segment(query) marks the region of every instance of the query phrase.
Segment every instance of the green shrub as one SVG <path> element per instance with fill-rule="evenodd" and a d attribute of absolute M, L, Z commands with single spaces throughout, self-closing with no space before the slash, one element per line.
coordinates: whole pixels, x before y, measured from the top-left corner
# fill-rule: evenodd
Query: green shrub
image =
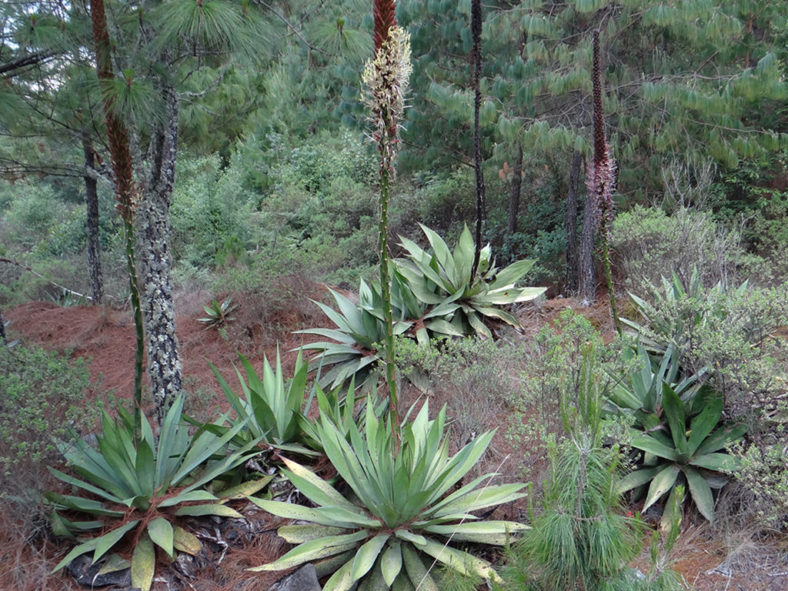
<path fill-rule="evenodd" d="M 78 434 L 90 431 L 97 416 L 85 402 L 91 395 L 93 389 L 86 363 L 81 359 L 71 361 L 65 356 L 38 348 L 19 345 L 12 348 L 0 347 L 0 455 L 0 494 L 16 495 L 29 489 L 37 490 L 43 481 L 41 467 L 56 462 L 60 455 L 57 442 L 70 441 Z"/>
<path fill-rule="evenodd" d="M 543 327 L 532 342 L 525 344 L 522 356 L 522 369 L 518 375 L 520 387 L 512 391 L 510 402 L 512 409 L 512 420 L 507 435 L 519 449 L 524 449 L 523 463 L 526 470 L 538 467 L 547 457 L 547 442 L 550 436 L 561 437 L 560 404 L 562 392 L 579 390 L 580 384 L 583 350 L 587 343 L 593 345 L 594 355 L 607 359 L 613 355 L 615 348 L 606 348 L 599 333 L 585 317 L 570 310 L 561 313 L 554 324 Z"/>
<path fill-rule="evenodd" d="M 254 213 L 255 199 L 252 193 L 243 189 L 239 173 L 232 169 L 220 170 L 218 156 L 179 161 L 179 175 L 173 193 L 171 212 L 171 219 L 173 231 L 171 248 L 177 260 L 185 262 L 195 267 L 210 267 L 233 260 L 244 260 L 247 248 L 254 248 L 255 224 L 260 222 Z"/>
<path fill-rule="evenodd" d="M 692 269 L 697 268 L 703 285 L 709 287 L 721 281 L 726 286 L 738 281 L 743 266 L 749 262 L 737 233 L 726 229 L 716 223 L 710 213 L 682 207 L 678 209 L 671 215 L 660 209 L 637 206 L 631 210 L 618 214 L 611 227 L 610 245 L 629 287 L 639 288 L 645 281 L 658 285 L 662 276 L 670 277 L 675 273 L 685 282 L 689 280 Z"/>

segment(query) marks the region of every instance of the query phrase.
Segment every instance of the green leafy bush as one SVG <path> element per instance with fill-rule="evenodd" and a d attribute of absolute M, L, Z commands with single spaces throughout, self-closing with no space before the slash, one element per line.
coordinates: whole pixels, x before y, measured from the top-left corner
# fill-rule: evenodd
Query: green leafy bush
<path fill-rule="evenodd" d="M 181 420 L 183 400 L 181 396 L 176 399 L 164 418 L 159 436 L 155 437 L 147 418 L 143 418 L 140 440 L 135 440 L 134 418 L 123 409 L 119 409 L 120 418 L 113 420 L 104 410 L 97 450 L 79 438 L 71 445 L 62 447 L 68 464 L 78 477 L 50 468 L 51 473 L 65 483 L 83 491 L 82 496 L 47 493 L 46 498 L 53 505 L 52 526 L 54 533 L 75 537 L 79 544 L 64 557 L 54 570 L 59 570 L 81 555 L 92 552 L 94 563 L 106 555 L 128 534 L 135 542 L 130 565 L 132 585 L 146 591 L 150 589 L 155 571 L 157 546 L 172 559 L 176 550 L 194 555 L 202 548 L 198 538 L 176 523 L 179 517 L 210 515 L 241 518 L 240 513 L 222 503 L 229 498 L 240 498 L 257 491 L 271 479 L 266 478 L 223 491 L 220 498 L 203 488 L 211 481 L 231 470 L 257 453 L 249 451 L 257 441 L 231 454 L 223 454 L 226 444 L 244 427 L 242 422 L 219 438 L 203 429 L 191 436 Z M 71 521 L 66 517 L 71 513 L 86 514 L 92 517 L 92 521 Z M 87 538 L 87 533 L 98 529 L 100 535 Z"/>
<path fill-rule="evenodd" d="M 38 490 L 43 480 L 39 466 L 55 463 L 59 457 L 58 442 L 71 441 L 76 435 L 90 430 L 97 415 L 85 402 L 93 389 L 86 364 L 82 359 L 70 360 L 65 356 L 38 348 L 19 345 L 13 347 L 0 347 L 0 421 L 0 494 L 17 495 Z"/>
<path fill-rule="evenodd" d="M 781 381 L 785 376 L 786 344 L 784 339 L 774 339 L 775 332 L 788 324 L 788 284 L 772 288 L 752 288 L 745 283 L 734 289 L 726 289 L 720 284 L 705 289 L 694 273 L 687 282 L 674 275 L 672 282 L 663 280 L 661 289 L 653 286 L 641 297 L 635 296 L 633 300 L 642 319 L 638 322 L 626 321 L 650 347 L 663 350 L 672 345 L 680 354 L 680 365 L 685 376 L 708 372 L 707 379 L 723 397 L 725 414 L 734 419 L 751 419 L 761 411 L 773 412 L 781 394 Z"/>
<path fill-rule="evenodd" d="M 726 285 L 737 281 L 743 267 L 751 263 L 740 244 L 740 238 L 738 234 L 717 224 L 710 213 L 681 206 L 671 216 L 661 209 L 636 206 L 632 210 L 620 213 L 614 220 L 611 228 L 610 245 L 630 288 L 638 288 L 644 283 L 659 284 L 662 276 L 671 277 L 675 272 L 684 283 L 688 282 L 693 269 L 697 269 L 702 284 L 709 287 L 721 281 Z"/>
<path fill-rule="evenodd" d="M 426 403 L 413 421 L 402 426 L 400 449 L 396 452 L 390 425 L 380 423 L 368 404 L 364 432 L 354 425 L 350 426 L 349 437 L 329 421 L 321 418 L 317 428 L 327 456 L 353 494 L 348 496 L 296 462 L 286 461 L 285 475 L 317 508 L 313 509 L 284 502 L 252 499 L 262 508 L 278 516 L 310 522 L 306 525 L 289 525 L 278 529 L 279 536 L 299 545 L 274 562 L 252 569 L 257 571 L 286 569 L 309 561 L 322 560 L 315 565 L 321 574 L 333 573 L 324 586 L 325 591 L 350 590 L 358 581 L 359 589 L 438 589 L 420 555 L 426 555 L 461 573 L 471 573 L 488 580 L 499 579 L 489 563 L 449 544 L 453 541 L 505 545 L 527 527 L 516 522 L 480 520 L 472 512 L 521 498 L 522 484 L 489 485 L 495 474 L 484 475 L 451 492 L 452 487 L 464 477 L 485 451 L 492 437 L 492 432 L 484 433 L 450 457 L 445 435 L 445 407 L 433 421 L 428 418 L 428 407 Z"/>
<path fill-rule="evenodd" d="M 185 159 L 179 163 L 179 174 L 173 193 L 171 212 L 172 234 L 172 250 L 177 260 L 185 262 L 197 268 L 212 267 L 218 264 L 243 259 L 247 248 L 253 249 L 256 239 L 255 222 L 259 224 L 258 215 L 253 211 L 257 201 L 254 195 L 243 188 L 239 173 L 231 168 L 221 171 L 218 157 L 206 157 L 195 159 Z"/>

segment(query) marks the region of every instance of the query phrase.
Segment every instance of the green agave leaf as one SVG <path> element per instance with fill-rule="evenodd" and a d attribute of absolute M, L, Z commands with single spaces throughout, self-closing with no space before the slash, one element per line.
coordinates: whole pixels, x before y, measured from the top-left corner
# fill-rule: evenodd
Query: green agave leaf
<path fill-rule="evenodd" d="M 202 548 L 201 543 L 197 537 L 181 527 L 176 525 L 173 529 L 173 547 L 177 550 L 192 555 L 198 554 Z"/>
<path fill-rule="evenodd" d="M 94 515 L 104 515 L 114 517 L 122 517 L 124 512 L 120 511 L 107 509 L 102 502 L 75 496 L 61 495 L 51 492 L 47 492 L 45 496 L 48 501 L 68 509 L 70 509 Z M 122 500 L 117 502 L 121 504 Z"/>
<path fill-rule="evenodd" d="M 239 519 L 243 519 L 243 516 L 235 510 L 228 506 L 216 503 L 210 504 L 184 506 L 177 509 L 175 513 L 176 516 L 197 516 L 214 515 L 223 517 L 227 517 Z"/>
<path fill-rule="evenodd" d="M 475 332 L 481 337 L 486 338 L 492 339 L 492 333 L 488 327 L 484 323 L 480 317 L 474 312 L 469 313 L 471 314 L 466 314 L 466 318 L 468 323 Z"/>
<path fill-rule="evenodd" d="M 283 458 L 283 461 L 287 467 L 283 472 L 299 491 L 316 504 L 320 506 L 336 506 L 343 507 L 354 512 L 358 512 L 358 508 L 347 500 L 330 485 L 308 469 L 293 461 Z"/>
<path fill-rule="evenodd" d="M 431 517 L 441 517 L 455 513 L 468 513 L 488 507 L 511 502 L 526 496 L 526 493 L 519 492 L 525 485 L 516 483 L 503 485 L 490 486 L 478 491 L 471 491 L 449 503 L 440 505 L 439 510 L 431 509 L 424 515 Z"/>
<path fill-rule="evenodd" d="M 131 530 L 139 524 L 140 520 L 134 520 L 115 529 L 99 537 L 95 538 L 95 549 L 93 559 L 93 564 L 97 561 L 116 544 L 120 541 L 127 532 Z"/>
<path fill-rule="evenodd" d="M 509 265 L 497 273 L 494 280 L 490 285 L 490 289 L 493 290 L 506 286 L 514 284 L 525 276 L 535 264 L 535 260 L 523 259 Z M 544 288 L 529 288 L 540 290 L 544 293 Z"/>
<path fill-rule="evenodd" d="M 112 554 L 107 556 L 106 556 L 98 572 L 99 575 L 101 575 L 124 570 L 130 567 L 131 562 L 116 554 Z"/>
<path fill-rule="evenodd" d="M 457 524 L 439 525 L 431 525 L 424 527 L 424 531 L 448 537 L 453 541 L 468 541 L 486 544 L 503 545 L 513 542 L 516 538 L 518 533 L 530 529 L 528 525 L 509 521 L 478 521 Z"/>
<path fill-rule="evenodd" d="M 273 479 L 275 475 L 269 475 L 262 478 L 248 481 L 232 487 L 219 491 L 218 494 L 222 501 L 244 499 L 258 492 L 267 486 Z"/>
<path fill-rule="evenodd" d="M 672 439 L 675 446 L 675 450 L 679 457 L 686 458 L 689 454 L 689 448 L 687 438 L 685 433 L 686 429 L 686 410 L 681 400 L 669 384 L 663 383 L 662 385 L 663 405 L 664 411 L 667 418 Z"/>
<path fill-rule="evenodd" d="M 250 497 L 250 500 L 264 510 L 272 514 L 277 516 L 295 520 L 311 522 L 315 524 L 348 529 L 358 527 L 358 524 L 331 517 L 331 513 L 323 513 L 319 512 L 315 509 L 293 504 L 276 501 L 272 501 Z M 365 516 L 358 516 L 363 519 Z"/>
<path fill-rule="evenodd" d="M 679 457 L 675 450 L 658 441 L 652 436 L 639 433 L 632 439 L 632 446 L 665 459 L 672 461 L 679 461 Z"/>
<path fill-rule="evenodd" d="M 454 287 L 448 291 L 455 291 L 460 287 L 459 283 L 460 277 L 458 277 L 453 256 L 445 242 L 437 233 L 421 223 L 420 226 L 426 235 L 438 262 L 444 270 L 446 275 L 447 287 Z"/>
<path fill-rule="evenodd" d="M 352 565 L 355 554 L 355 549 L 354 549 L 317 561 L 314 564 L 318 578 L 322 579 L 333 574 L 348 562 Z"/>
<path fill-rule="evenodd" d="M 344 552 L 354 547 L 368 536 L 368 530 L 361 530 L 350 534 L 325 537 L 300 544 L 272 563 L 248 569 L 254 572 L 284 570 L 302 564 Z"/>
<path fill-rule="evenodd" d="M 218 501 L 217 497 L 211 493 L 205 490 L 195 490 L 191 491 L 185 492 L 163 500 L 158 506 L 164 508 L 174 506 L 181 503 L 199 501 Z"/>
<path fill-rule="evenodd" d="M 746 433 L 747 429 L 746 425 L 740 425 L 718 429 L 706 438 L 696 451 L 696 455 L 699 456 L 718 451 L 722 449 L 726 446 L 735 442 Z"/>
<path fill-rule="evenodd" d="M 131 563 L 131 583 L 133 587 L 137 587 L 142 591 L 150 591 L 155 571 L 155 551 L 153 543 L 146 532 L 144 533 L 138 542 L 133 551 Z"/>
<path fill-rule="evenodd" d="M 381 557 L 380 562 L 380 568 L 383 579 L 386 584 L 391 587 L 394 581 L 400 573 L 402 569 L 403 561 L 401 544 L 395 541 L 390 543 L 388 547 Z"/>
<path fill-rule="evenodd" d="M 439 591 L 437 586 L 422 562 L 416 551 L 410 544 L 402 544 L 402 554 L 403 560 L 408 577 L 415 588 L 421 591 Z"/>
<path fill-rule="evenodd" d="M 689 465 L 720 472 L 725 471 L 734 471 L 739 465 L 739 460 L 734 456 L 721 453 L 710 453 L 690 458 Z"/>
<path fill-rule="evenodd" d="M 394 531 L 396 537 L 404 541 L 409 542 L 420 548 L 424 547 L 427 543 L 427 539 L 423 536 L 416 534 L 406 530 L 398 529 Z"/>
<path fill-rule="evenodd" d="M 94 538 L 73 548 L 55 567 L 52 572 L 56 572 L 69 564 L 74 558 L 95 550 L 96 544 L 98 539 Z"/>
<path fill-rule="evenodd" d="M 346 528 L 333 527 L 327 526 L 308 524 L 302 525 L 292 525 L 279 527 L 276 534 L 292 544 L 298 544 L 326 537 L 339 535 L 346 532 Z"/>
<path fill-rule="evenodd" d="M 438 542 L 428 539 L 426 545 L 418 548 L 422 551 L 453 569 L 465 575 L 471 575 L 475 574 L 485 579 L 500 582 L 500 578 L 488 562 L 478 558 L 468 553 Z"/>
<path fill-rule="evenodd" d="M 172 558 L 174 555 L 174 533 L 172 525 L 166 519 L 159 517 L 150 521 L 147 528 L 148 534 L 153 542 L 161 548 Z"/>
<path fill-rule="evenodd" d="M 690 492 L 693 500 L 700 513 L 711 523 L 714 519 L 714 502 L 710 487 L 703 477 L 696 470 L 686 467 L 683 470 L 688 483 Z"/>
<path fill-rule="evenodd" d="M 55 477 L 64 482 L 92 493 L 111 502 L 120 503 L 121 499 L 113 494 L 102 488 L 94 486 L 88 483 L 72 477 L 49 466 L 47 468 Z M 100 503 L 95 506 L 100 506 Z"/>
<path fill-rule="evenodd" d="M 709 435 L 716 426 L 721 418 L 723 405 L 721 397 L 714 396 L 706 400 L 703 410 L 696 416 L 692 420 L 690 425 L 689 448 L 689 454 L 691 455 L 697 452 L 701 444 Z"/>
<path fill-rule="evenodd" d="M 323 591 L 348 591 L 353 587 L 354 581 L 352 577 L 353 560 L 347 562 L 340 568 L 328 579 L 323 588 Z"/>
<path fill-rule="evenodd" d="M 498 319 L 516 328 L 520 328 L 520 324 L 516 317 L 508 312 L 499 309 L 477 305 L 474 301 L 473 306 L 478 312 L 486 317 Z"/>
<path fill-rule="evenodd" d="M 643 509 L 645 511 L 669 490 L 673 487 L 680 471 L 679 467 L 673 463 L 660 470 L 651 483 Z"/>
<path fill-rule="evenodd" d="M 620 495 L 628 491 L 643 485 L 652 480 L 663 468 L 662 466 L 657 466 L 657 467 L 635 470 L 619 480 L 616 487 L 616 493 Z"/>
<path fill-rule="evenodd" d="M 382 533 L 375 536 L 361 546 L 357 552 L 353 564 L 351 574 L 353 581 L 357 581 L 367 574 L 374 565 L 380 555 L 383 548 L 390 537 L 390 534 Z"/>

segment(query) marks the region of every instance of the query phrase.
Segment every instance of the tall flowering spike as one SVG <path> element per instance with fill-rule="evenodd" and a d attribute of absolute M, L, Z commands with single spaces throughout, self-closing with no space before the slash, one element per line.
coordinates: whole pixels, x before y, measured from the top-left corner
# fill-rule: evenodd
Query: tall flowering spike
<path fill-rule="evenodd" d="M 594 154 L 593 159 L 589 162 L 586 181 L 588 193 L 594 208 L 598 222 L 602 224 L 602 228 L 606 233 L 613 214 L 613 196 L 616 190 L 618 171 L 617 163 L 613 158 L 605 136 L 602 94 L 600 46 L 599 31 L 593 31 L 593 69 L 592 73 L 593 91 L 593 116 Z"/>
<path fill-rule="evenodd" d="M 133 181 L 132 160 L 129 145 L 129 135 L 126 127 L 115 112 L 113 99 L 105 87 L 102 91 L 102 96 L 108 139 L 116 187 L 117 208 L 123 220 L 132 223 L 137 205 Z M 91 16 L 96 54 L 96 65 L 97 75 L 100 84 L 111 83 L 114 78 L 111 53 L 111 46 L 103 0 L 91 0 Z"/>
<path fill-rule="evenodd" d="M 390 174 L 394 173 L 393 164 L 397 154 L 399 125 L 405 108 L 405 95 L 408 87 L 411 70 L 410 54 L 410 36 L 403 28 L 395 26 L 388 29 L 388 36 L 376 52 L 374 60 L 368 61 L 361 76 L 364 88 L 361 98 L 370 111 L 369 121 L 372 125 L 371 139 L 378 145 L 381 156 L 381 166 Z"/>
<path fill-rule="evenodd" d="M 397 23 L 395 11 L 395 0 L 376 0 L 373 6 L 374 28 L 373 39 L 374 41 L 375 55 L 377 55 L 381 47 L 388 37 L 390 29 L 396 27 Z"/>

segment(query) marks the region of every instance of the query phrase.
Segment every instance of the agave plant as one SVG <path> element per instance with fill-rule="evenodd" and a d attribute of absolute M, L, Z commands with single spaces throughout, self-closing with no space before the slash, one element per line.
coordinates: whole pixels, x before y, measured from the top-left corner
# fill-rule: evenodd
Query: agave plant
<path fill-rule="evenodd" d="M 545 288 L 533 287 L 516 287 L 516 283 L 522 279 L 534 264 L 533 260 L 520 260 L 500 270 L 493 263 L 489 245 L 481 250 L 477 273 L 472 275 L 475 245 L 470 232 L 465 226 L 454 252 L 450 251 L 444 240 L 433 230 L 421 225 L 432 249 L 432 255 L 410 240 L 402 237 L 401 242 L 408 254 L 408 258 L 395 261 L 397 270 L 406 280 L 415 297 L 428 306 L 445 307 L 444 315 L 458 333 L 492 337 L 492 333 L 484 320 L 497 319 L 516 327 L 520 325 L 513 315 L 501 309 L 500 306 L 534 300 L 545 292 Z"/>
<path fill-rule="evenodd" d="M 309 455 L 314 453 L 303 445 L 305 441 L 301 429 L 303 418 L 302 409 L 306 396 L 306 386 L 308 363 L 304 361 L 300 352 L 297 356 L 293 378 L 286 384 L 282 368 L 280 354 L 277 349 L 276 368 L 272 367 L 264 355 L 262 380 L 252 365 L 243 355 L 239 355 L 246 379 L 236 366 L 236 372 L 243 396 L 236 394 L 215 367 L 210 366 L 235 416 L 223 415 L 216 424 L 204 426 L 218 436 L 224 436 L 228 431 L 235 430 L 237 434 L 229 441 L 234 447 L 245 448 L 253 441 L 275 446 L 281 449 Z"/>
<path fill-rule="evenodd" d="M 630 292 L 630 296 L 639 314 L 645 322 L 644 324 L 621 318 L 622 323 L 633 329 L 650 348 L 658 352 L 664 351 L 669 344 L 673 344 L 683 353 L 687 348 L 695 332 L 707 322 L 710 316 L 724 314 L 724 312 L 717 304 L 726 292 L 725 286 L 720 282 L 709 289 L 705 288 L 696 267 L 686 283 L 674 272 L 671 281 L 663 276 L 661 289 L 655 286 L 650 286 L 650 302 Z M 741 296 L 750 288 L 746 281 L 728 293 Z"/>
<path fill-rule="evenodd" d="M 231 315 L 239 306 L 233 303 L 232 298 L 228 296 L 220 303 L 214 298 L 209 305 L 203 306 L 206 316 L 198 319 L 199 322 L 205 325 L 205 329 L 218 328 L 233 319 Z"/>
<path fill-rule="evenodd" d="M 744 425 L 730 426 L 720 425 L 723 404 L 721 397 L 705 386 L 690 402 L 685 403 L 668 384 L 662 383 L 662 402 L 666 421 L 643 432 L 635 433 L 631 446 L 645 453 L 642 466 L 622 479 L 617 486 L 620 493 L 649 484 L 644 511 L 669 492 L 668 507 L 674 503 L 678 483 L 686 481 L 691 498 L 702 515 L 711 522 L 714 517 L 714 504 L 711 488 L 721 488 L 727 481 L 724 472 L 733 471 L 737 466 L 737 458 L 720 451 L 739 440 L 746 430 Z"/>
<path fill-rule="evenodd" d="M 358 306 L 340 293 L 330 290 L 338 307 L 338 311 L 320 302 L 315 302 L 337 328 L 319 328 L 296 331 L 302 334 L 311 334 L 329 338 L 335 342 L 323 341 L 306 344 L 303 349 L 319 351 L 312 361 L 313 365 L 321 367 L 330 366 L 330 369 L 320 376 L 320 386 L 332 389 L 339 388 L 353 379 L 358 387 L 373 384 L 375 375 L 371 371 L 380 360 L 377 347 L 385 338 L 385 329 L 382 318 L 382 308 L 375 305 L 373 292 L 367 283 L 361 280 Z M 396 320 L 394 324 L 394 335 L 404 334 L 414 322 L 406 320 Z"/>
<path fill-rule="evenodd" d="M 662 402 L 663 384 L 668 384 L 684 402 L 690 402 L 701 387 L 700 379 L 706 370 L 680 379 L 680 356 L 678 351 L 672 344 L 667 347 L 661 358 L 653 359 L 641 342 L 634 349 L 628 348 L 622 352 L 622 359 L 626 362 L 635 361 L 635 369 L 626 380 L 620 380 L 611 387 L 608 393 L 608 398 L 605 402 L 605 409 L 608 414 L 619 414 L 630 413 L 634 415 L 636 425 L 645 429 L 651 429 L 659 425 L 663 406 Z"/>
<path fill-rule="evenodd" d="M 401 434 L 401 447 L 396 455 L 390 426 L 380 424 L 370 404 L 363 433 L 354 423 L 349 429 L 349 440 L 332 422 L 321 416 L 317 428 L 327 456 L 352 493 L 347 496 L 300 464 L 287 460 L 284 474 L 318 508 L 312 508 L 271 500 L 251 499 L 260 507 L 274 515 L 310 523 L 284 526 L 278 530 L 279 535 L 297 546 L 274 562 L 250 569 L 256 571 L 282 570 L 314 560 L 320 574 L 330 574 L 323 591 L 346 591 L 350 589 L 409 589 L 438 590 L 435 582 L 421 559 L 426 556 L 464 574 L 474 574 L 489 580 L 499 580 L 489 563 L 449 543 L 470 542 L 504 545 L 528 527 L 517 522 L 481 520 L 472 512 L 522 498 L 522 484 L 488 485 L 495 474 L 487 474 L 449 492 L 473 467 L 488 447 L 494 433 L 488 432 L 478 437 L 451 457 L 448 451 L 448 439 L 444 436 L 445 407 L 433 421 L 428 419 L 428 407 L 425 403 L 413 422 L 404 425 Z"/>
<path fill-rule="evenodd" d="M 64 452 L 67 462 L 79 478 L 51 468 L 52 474 L 65 483 L 79 489 L 88 496 L 64 495 L 48 492 L 45 497 L 53 505 L 52 526 L 55 533 L 76 538 L 79 543 L 54 569 L 59 570 L 81 555 L 93 552 L 93 564 L 104 557 L 126 537 L 135 541 L 131 562 L 132 585 L 146 591 L 150 590 L 156 563 L 156 546 L 172 559 L 176 550 L 195 555 L 201 548 L 200 539 L 176 523 L 180 517 L 211 515 L 241 518 L 239 513 L 225 504 L 227 499 L 244 497 L 261 489 L 271 477 L 246 483 L 224 491 L 220 498 L 203 488 L 214 479 L 241 464 L 255 453 L 248 450 L 256 443 L 229 454 L 223 453 L 226 445 L 244 425 L 240 423 L 221 438 L 201 429 L 191 436 L 182 421 L 183 396 L 179 396 L 165 416 L 158 439 L 154 435 L 149 422 L 143 418 L 140 441 L 134 441 L 134 418 L 123 410 L 115 421 L 104 411 L 97 451 L 80 439 Z M 79 513 L 93 516 L 92 521 L 71 521 L 64 514 Z M 101 534 L 90 538 L 88 532 L 98 530 Z M 123 562 L 118 556 L 112 555 L 112 563 Z"/>

